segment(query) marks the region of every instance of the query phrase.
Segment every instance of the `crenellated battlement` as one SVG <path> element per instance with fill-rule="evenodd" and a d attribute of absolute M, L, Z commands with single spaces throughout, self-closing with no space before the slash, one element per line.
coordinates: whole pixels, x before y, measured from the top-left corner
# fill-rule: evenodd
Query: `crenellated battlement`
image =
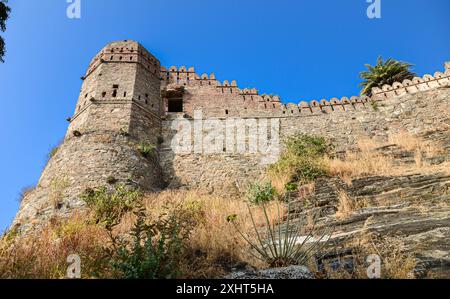
<path fill-rule="evenodd" d="M 405 80 L 402 82 L 396 82 L 391 85 L 385 85 L 381 88 L 372 88 L 373 97 L 378 98 L 389 98 L 397 96 L 401 96 L 407 94 L 414 94 L 421 91 L 425 91 L 436 88 L 444 86 L 448 86 L 450 83 L 450 70 L 447 69 L 445 73 L 440 72 L 436 72 L 433 76 L 429 74 L 426 74 L 422 77 L 415 77 L 411 80 Z"/>
<path fill-rule="evenodd" d="M 198 75 L 193 67 L 179 67 L 161 68 L 161 77 L 163 88 L 174 86 L 182 86 L 188 96 L 182 101 L 187 103 L 187 108 L 182 111 L 191 114 L 194 109 L 201 109 L 214 116 L 264 116 L 269 114 L 276 116 L 295 116 L 307 114 L 324 114 L 336 111 L 345 111 L 366 108 L 369 103 L 407 94 L 411 94 L 450 85 L 450 63 L 445 63 L 446 69 L 445 73 L 437 72 L 433 76 L 426 74 L 422 78 L 418 77 L 411 80 L 405 80 L 401 83 L 397 82 L 391 85 L 386 85 L 381 88 L 372 88 L 373 97 L 361 96 L 356 96 L 316 100 L 299 101 L 295 103 L 290 102 L 283 104 L 278 96 L 268 95 L 260 95 L 256 88 L 240 88 L 235 80 L 226 80 L 222 82 L 216 79 L 215 73 Z M 208 100 L 204 99 L 204 95 L 209 95 Z M 233 108 L 228 109 L 227 105 Z"/>

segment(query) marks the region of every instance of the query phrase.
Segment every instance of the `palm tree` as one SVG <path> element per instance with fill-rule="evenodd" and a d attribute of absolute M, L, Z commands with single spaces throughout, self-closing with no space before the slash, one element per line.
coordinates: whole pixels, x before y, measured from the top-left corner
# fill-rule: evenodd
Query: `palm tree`
<path fill-rule="evenodd" d="M 369 96 L 372 96 L 372 88 L 377 87 L 382 88 L 382 86 L 386 84 L 391 85 L 396 82 L 401 82 L 406 79 L 410 80 L 417 75 L 409 70 L 413 65 L 390 58 L 383 62 L 382 56 L 379 56 L 377 62 L 377 66 L 372 66 L 368 64 L 364 65 L 368 68 L 368 71 L 360 72 L 360 77 L 366 80 L 359 85 L 363 88 L 361 94 Z"/>

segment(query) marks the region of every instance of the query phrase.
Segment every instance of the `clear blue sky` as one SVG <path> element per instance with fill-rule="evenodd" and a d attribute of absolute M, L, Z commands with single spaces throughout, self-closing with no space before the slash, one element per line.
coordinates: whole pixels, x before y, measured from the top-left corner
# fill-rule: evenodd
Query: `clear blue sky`
<path fill-rule="evenodd" d="M 23 187 L 36 184 L 46 161 L 46 156 L 50 148 L 61 140 L 68 125 L 65 119 L 72 114 L 81 85 L 81 78 L 91 58 L 106 44 L 114 40 L 131 39 L 139 41 L 166 66 L 177 65 L 195 66 L 198 73 L 215 72 L 218 80 L 236 80 L 241 88 L 256 87 L 263 93 L 279 94 L 284 102 L 358 95 L 359 72 L 365 63 L 374 63 L 378 55 L 392 57 L 414 63 L 418 74 L 431 73 L 443 69 L 443 62 L 450 59 L 450 0 L 382 0 L 382 19 L 371 20 L 366 17 L 366 0 L 220 0 L 121 0 L 82 0 L 82 15 L 80 21 L 66 18 L 66 0 L 11 0 L 12 13 L 5 35 L 7 48 L 6 64 L 0 64 L 0 126 L 1 130 L 0 163 L 0 230 L 6 228 L 11 222 L 17 210 L 19 193 Z"/>

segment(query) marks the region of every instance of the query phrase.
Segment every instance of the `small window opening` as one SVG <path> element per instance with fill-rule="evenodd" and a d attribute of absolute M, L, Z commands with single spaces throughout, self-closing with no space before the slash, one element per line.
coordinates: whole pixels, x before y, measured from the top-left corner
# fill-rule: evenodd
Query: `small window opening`
<path fill-rule="evenodd" d="M 227 110 L 225 110 L 225 114 L 228 115 L 229 113 L 229 111 Z"/>
<path fill-rule="evenodd" d="M 113 86 L 114 89 L 118 89 L 119 87 L 119 85 L 115 84 Z"/>
<path fill-rule="evenodd" d="M 180 97 L 179 99 L 169 99 L 168 102 L 168 112 L 183 112 L 183 101 Z"/>
<path fill-rule="evenodd" d="M 112 98 L 113 96 L 115 98 L 117 95 L 117 90 L 114 90 L 112 94 Z"/>
<path fill-rule="evenodd" d="M 126 97 L 127 96 L 127 92 L 124 92 L 124 95 L 122 96 Z"/>
<path fill-rule="evenodd" d="M 102 92 L 102 97 L 105 97 L 106 96 L 106 92 Z"/>

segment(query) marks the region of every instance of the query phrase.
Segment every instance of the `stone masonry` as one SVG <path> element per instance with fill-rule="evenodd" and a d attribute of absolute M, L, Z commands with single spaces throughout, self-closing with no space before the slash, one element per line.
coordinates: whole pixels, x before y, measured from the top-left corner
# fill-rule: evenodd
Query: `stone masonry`
<path fill-rule="evenodd" d="M 353 146 L 357 136 L 379 137 L 386 138 L 388 134 L 402 129 L 414 133 L 431 128 L 448 131 L 450 123 L 450 64 L 446 63 L 445 73 L 440 72 L 373 90 L 373 97 L 344 97 L 339 99 L 302 101 L 298 104 L 283 104 L 278 96 L 260 95 L 256 89 L 240 89 L 235 81 L 218 82 L 214 74 L 198 75 L 193 68 L 161 67 L 159 61 L 136 41 L 120 41 L 109 44 L 94 57 L 86 72 L 78 101 L 64 140 L 45 168 L 36 188 L 24 197 L 14 223 L 16 227 L 27 227 L 57 214 L 64 215 L 84 204 L 79 198 L 84 189 L 105 185 L 112 180 L 137 186 L 145 190 L 156 191 L 166 188 L 199 188 L 209 192 L 240 193 L 248 182 L 258 180 L 263 174 L 268 162 L 276 159 L 278 153 L 261 153 L 257 152 L 237 153 L 223 145 L 223 152 L 210 154 L 200 153 L 177 153 L 172 150 L 171 143 L 176 132 L 172 127 L 174 119 L 182 119 L 194 125 L 194 111 L 202 110 L 202 118 L 214 118 L 224 120 L 235 118 L 254 119 L 258 122 L 276 119 L 281 138 L 300 131 L 305 133 L 325 136 L 338 145 L 337 151 L 345 151 Z M 150 146 L 155 151 L 146 158 L 139 150 L 140 145 Z M 207 134 L 207 129 L 201 127 L 201 132 Z"/>

